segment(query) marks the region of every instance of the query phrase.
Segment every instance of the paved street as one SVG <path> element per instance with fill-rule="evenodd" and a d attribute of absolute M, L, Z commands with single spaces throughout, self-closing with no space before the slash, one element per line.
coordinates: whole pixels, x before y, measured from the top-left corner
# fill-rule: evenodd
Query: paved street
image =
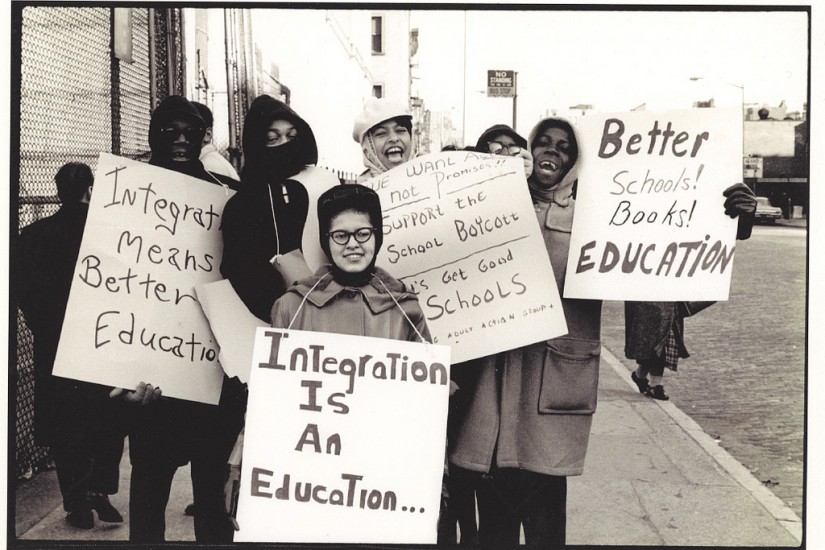
<path fill-rule="evenodd" d="M 679 372 L 665 372 L 665 387 L 673 403 L 686 413 L 800 516 L 802 508 L 802 487 L 805 359 L 806 231 L 799 227 L 755 226 L 751 240 L 737 243 L 731 296 L 729 302 L 716 304 L 686 321 L 686 343 L 692 357 L 679 362 Z M 622 302 L 606 303 L 603 319 L 604 342 L 630 370 L 636 363 L 623 358 L 624 319 Z"/>

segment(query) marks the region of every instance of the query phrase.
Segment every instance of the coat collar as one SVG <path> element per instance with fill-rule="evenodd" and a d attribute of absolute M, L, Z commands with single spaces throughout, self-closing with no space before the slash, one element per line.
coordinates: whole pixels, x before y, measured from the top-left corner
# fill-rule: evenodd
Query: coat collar
<path fill-rule="evenodd" d="M 415 295 L 407 290 L 404 284 L 393 277 L 380 267 L 375 267 L 375 275 L 369 283 L 361 287 L 344 286 L 334 280 L 328 265 L 323 265 L 310 277 L 295 283 L 288 291 L 296 293 L 303 297 L 317 307 L 322 308 L 343 292 L 356 292 L 361 294 L 370 311 L 375 315 L 396 307 L 395 301 L 400 302 L 411 299 L 415 299 Z"/>

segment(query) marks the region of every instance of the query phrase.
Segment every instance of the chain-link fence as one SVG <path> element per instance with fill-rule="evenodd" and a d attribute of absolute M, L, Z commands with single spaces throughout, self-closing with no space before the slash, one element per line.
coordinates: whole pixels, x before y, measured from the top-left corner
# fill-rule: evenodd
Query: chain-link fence
<path fill-rule="evenodd" d="M 130 63 L 118 60 L 112 53 L 112 29 L 113 7 L 88 7 L 27 6 L 22 8 L 20 66 L 20 170 L 18 184 L 18 230 L 55 212 L 59 207 L 53 175 L 66 162 L 83 162 L 95 169 L 99 152 L 108 152 L 143 160 L 148 158 L 148 132 L 151 108 L 150 75 L 153 65 L 158 99 L 183 88 L 182 42 L 180 36 L 180 9 L 132 9 L 133 56 Z M 35 446 L 33 436 L 34 371 L 32 337 L 19 310 L 17 316 L 16 415 L 15 446 L 17 476 L 25 476 L 45 467 L 49 461 L 48 449 Z M 150 48 L 150 36 L 154 36 L 155 51 Z"/>

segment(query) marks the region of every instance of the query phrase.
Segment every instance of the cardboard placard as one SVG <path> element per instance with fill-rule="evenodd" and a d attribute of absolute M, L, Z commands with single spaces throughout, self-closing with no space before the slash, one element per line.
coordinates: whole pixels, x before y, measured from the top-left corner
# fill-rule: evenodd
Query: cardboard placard
<path fill-rule="evenodd" d="M 377 263 L 416 291 L 435 342 L 452 346 L 453 361 L 459 362 L 530 344 L 565 334 L 567 329 L 554 276 L 529 193 L 521 159 L 464 151 L 439 153 L 419 157 L 363 183 L 378 192 L 382 202 L 384 242 Z"/>
<path fill-rule="evenodd" d="M 257 329 L 249 387 L 237 521 L 240 529 L 235 535 L 235 542 L 409 543 L 435 544 L 446 446 L 450 347 L 366 337 L 269 328 Z"/>
<path fill-rule="evenodd" d="M 103 153 L 98 162 L 93 194 L 75 271 L 53 372 L 58 376 L 130 389 L 142 381 L 161 388 L 164 396 L 215 404 L 219 402 L 223 373 L 218 361 L 218 346 L 196 297 L 193 286 L 222 279 L 219 270 L 222 252 L 222 240 L 219 228 L 224 205 L 234 191 L 212 183 L 147 164 Z"/>
<path fill-rule="evenodd" d="M 580 156 L 578 189 L 564 293 L 567 298 L 651 301 L 728 300 L 732 272 L 737 221 L 724 214 L 724 190 L 742 179 L 742 113 L 736 109 L 694 109 L 689 111 L 637 112 L 589 115 L 578 120 Z"/>

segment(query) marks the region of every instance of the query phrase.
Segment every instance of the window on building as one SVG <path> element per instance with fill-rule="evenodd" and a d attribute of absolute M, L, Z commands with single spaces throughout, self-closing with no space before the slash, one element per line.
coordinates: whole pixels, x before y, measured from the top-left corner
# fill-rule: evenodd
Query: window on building
<path fill-rule="evenodd" d="M 384 53 L 383 48 L 383 16 L 372 16 L 371 21 L 371 34 L 372 54 L 380 54 Z"/>
<path fill-rule="evenodd" d="M 383 96 L 384 88 L 383 84 L 375 84 L 372 88 L 372 95 L 377 98 L 382 98 Z"/>

